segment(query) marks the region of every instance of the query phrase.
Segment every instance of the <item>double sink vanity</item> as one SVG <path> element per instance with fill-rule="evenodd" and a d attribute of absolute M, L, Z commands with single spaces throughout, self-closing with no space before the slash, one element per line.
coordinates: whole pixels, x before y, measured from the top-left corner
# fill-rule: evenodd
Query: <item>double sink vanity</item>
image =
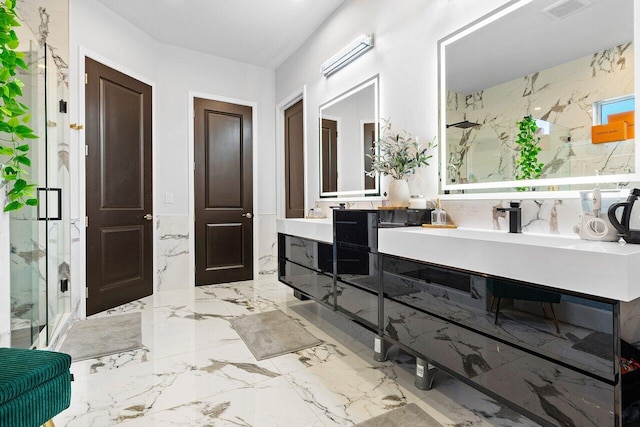
<path fill-rule="evenodd" d="M 640 396 L 636 370 L 622 375 L 621 357 L 638 359 L 635 348 L 625 343 L 638 341 L 640 288 L 634 275 L 640 262 L 640 245 L 583 241 L 573 237 L 527 234 L 512 234 L 502 231 L 462 229 L 427 229 L 420 227 L 397 227 L 381 221 L 381 210 L 334 209 L 332 219 L 278 219 L 278 275 L 281 282 L 291 287 L 297 297 L 311 299 L 331 310 L 339 312 L 376 334 L 374 358 L 384 361 L 387 345 L 395 345 L 417 358 L 416 386 L 429 389 L 434 368 L 439 369 L 509 406 L 542 425 L 577 426 L 623 426 L 623 411 Z"/>

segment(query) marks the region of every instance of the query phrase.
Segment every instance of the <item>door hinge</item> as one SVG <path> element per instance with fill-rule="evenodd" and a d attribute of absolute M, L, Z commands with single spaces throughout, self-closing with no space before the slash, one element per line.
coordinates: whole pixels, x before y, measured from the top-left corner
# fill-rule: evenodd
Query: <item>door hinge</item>
<path fill-rule="evenodd" d="M 88 227 L 89 225 L 89 218 L 87 215 L 85 218 L 85 227 Z"/>
<path fill-rule="evenodd" d="M 195 172 L 196 168 L 196 164 L 197 163 L 193 162 L 193 169 Z"/>
<path fill-rule="evenodd" d="M 89 150 L 89 146 L 87 145 L 85 145 L 85 156 L 88 156 Z"/>
<path fill-rule="evenodd" d="M 89 298 L 89 288 L 87 287 L 86 286 L 85 295 L 86 293 L 85 298 Z"/>
<path fill-rule="evenodd" d="M 85 73 L 84 77 L 85 81 L 85 85 L 89 84 L 88 83 L 88 73 Z"/>

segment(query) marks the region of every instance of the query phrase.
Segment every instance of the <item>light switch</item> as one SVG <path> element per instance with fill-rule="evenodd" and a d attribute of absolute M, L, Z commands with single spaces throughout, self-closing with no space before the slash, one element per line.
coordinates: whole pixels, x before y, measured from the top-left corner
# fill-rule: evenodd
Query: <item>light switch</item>
<path fill-rule="evenodd" d="M 173 204 L 174 202 L 174 197 L 173 193 L 165 193 L 165 204 Z"/>

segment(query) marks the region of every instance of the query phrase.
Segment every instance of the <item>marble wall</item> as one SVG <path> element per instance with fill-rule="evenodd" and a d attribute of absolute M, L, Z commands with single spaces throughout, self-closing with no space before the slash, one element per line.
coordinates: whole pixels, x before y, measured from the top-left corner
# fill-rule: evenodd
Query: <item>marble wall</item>
<path fill-rule="evenodd" d="M 582 210 L 580 199 L 541 199 L 539 200 L 522 200 L 522 223 L 523 231 L 532 233 L 570 235 L 575 236 L 573 228 L 577 223 Z M 508 230 L 509 226 L 507 213 L 498 212 L 497 207 L 509 207 L 509 200 L 498 200 L 486 199 L 484 200 L 442 200 L 442 206 L 447 212 L 449 221 L 461 227 L 469 228 L 495 230 Z M 356 201 L 346 203 L 347 208 L 374 209 L 382 203 L 378 201 Z M 336 205 L 335 201 L 320 201 L 316 204 L 326 216 L 331 217 L 331 210 L 329 206 Z M 430 206 L 434 205 L 432 200 Z"/>
<path fill-rule="evenodd" d="M 258 273 L 259 277 L 274 277 L 277 272 L 277 237 L 276 214 L 258 214 L 257 217 L 259 230 L 258 251 Z"/>
<path fill-rule="evenodd" d="M 156 264 L 157 268 L 156 275 L 156 290 L 162 290 L 183 289 L 191 286 L 189 262 L 189 217 L 186 215 L 157 215 L 155 240 L 156 238 Z"/>
<path fill-rule="evenodd" d="M 193 280 L 190 276 L 191 272 L 189 246 L 189 217 L 185 215 L 158 215 L 156 225 L 156 291 L 160 291 L 187 288 L 192 286 Z M 277 271 L 277 247 L 276 214 L 255 214 L 254 223 L 258 228 L 258 238 L 253 244 L 257 245 L 258 255 L 257 275 L 261 278 L 274 276 Z"/>
<path fill-rule="evenodd" d="M 634 49 L 632 43 L 627 43 L 492 87 L 471 94 L 447 93 L 447 124 L 467 120 L 482 125 L 465 129 L 447 128 L 447 145 L 449 166 L 448 175 L 449 182 L 491 182 L 514 179 L 515 160 L 519 155 L 514 140 L 517 133 L 516 122 L 526 115 L 548 122 L 552 128 L 551 137 L 542 135 L 540 146 L 542 150 L 537 157 L 544 163 L 542 178 L 557 178 L 571 176 L 591 176 L 596 169 L 603 175 L 634 172 L 634 139 L 595 145 L 591 143 L 591 127 L 593 123 L 595 102 L 634 93 Z"/>

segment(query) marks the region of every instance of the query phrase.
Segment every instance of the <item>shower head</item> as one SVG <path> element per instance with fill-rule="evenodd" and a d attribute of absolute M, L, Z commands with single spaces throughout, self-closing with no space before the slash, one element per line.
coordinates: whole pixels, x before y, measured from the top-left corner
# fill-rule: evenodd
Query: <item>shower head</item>
<path fill-rule="evenodd" d="M 446 125 L 446 128 L 455 127 L 463 129 L 465 129 L 473 127 L 480 126 L 480 124 L 479 123 L 471 122 L 466 120 L 461 122 Z"/>

